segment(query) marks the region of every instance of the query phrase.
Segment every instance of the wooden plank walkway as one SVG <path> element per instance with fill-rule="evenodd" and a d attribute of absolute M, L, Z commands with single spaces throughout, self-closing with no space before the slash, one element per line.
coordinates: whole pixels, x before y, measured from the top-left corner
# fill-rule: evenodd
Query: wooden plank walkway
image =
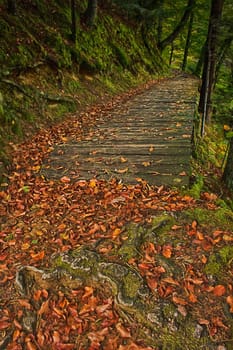
<path fill-rule="evenodd" d="M 66 176 L 78 180 L 95 178 L 108 180 L 114 178 L 126 183 L 136 183 L 140 178 L 153 185 L 183 186 L 188 184 L 189 178 L 191 143 L 191 138 L 198 83 L 197 79 L 187 75 L 179 75 L 174 78 L 164 80 L 148 89 L 142 93 L 130 99 L 123 105 L 112 110 L 107 121 L 97 123 L 93 138 L 79 142 L 69 142 L 56 146 L 49 159 L 42 171 L 46 177 L 56 179 Z"/>

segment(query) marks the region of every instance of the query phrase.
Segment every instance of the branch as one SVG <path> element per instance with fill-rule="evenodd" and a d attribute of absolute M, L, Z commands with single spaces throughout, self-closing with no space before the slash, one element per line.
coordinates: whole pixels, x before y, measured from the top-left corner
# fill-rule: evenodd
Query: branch
<path fill-rule="evenodd" d="M 164 51 L 163 50 L 165 47 L 173 42 L 182 30 L 186 24 L 195 5 L 196 0 L 188 0 L 188 4 L 183 16 L 180 21 L 171 34 L 166 37 L 165 39 L 158 43 L 158 47 L 160 51 Z"/>

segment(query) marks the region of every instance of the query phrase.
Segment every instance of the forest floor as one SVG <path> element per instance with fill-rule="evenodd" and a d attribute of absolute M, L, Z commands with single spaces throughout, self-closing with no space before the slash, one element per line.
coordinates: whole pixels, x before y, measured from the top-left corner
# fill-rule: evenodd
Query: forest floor
<path fill-rule="evenodd" d="M 117 105 L 125 108 L 126 103 L 135 93 L 114 99 L 104 107 L 94 106 L 85 112 L 37 134 L 29 141 L 13 147 L 12 158 L 13 165 L 6 182 L 1 184 L 0 199 L 1 228 L 0 233 L 0 349 L 29 349 L 130 350 L 211 349 L 216 350 L 233 349 L 233 295 L 232 274 L 233 254 L 232 235 L 233 213 L 221 204 L 217 194 L 203 191 L 198 199 L 193 198 L 188 190 L 180 190 L 162 183 L 156 185 L 138 176 L 135 183 L 125 181 L 124 176 L 128 171 L 126 155 L 122 155 L 123 172 L 118 172 L 122 177 L 99 178 L 92 176 L 78 178 L 76 169 L 65 173 L 67 161 L 64 153 L 59 159 L 60 165 L 55 169 L 61 176 L 56 178 L 49 174 L 49 164 L 53 167 L 52 156 L 61 144 L 80 141 L 87 142 L 101 136 L 101 129 L 97 127 L 102 120 L 105 124 L 105 134 L 110 115 L 118 112 Z M 171 97 L 176 87 L 172 78 L 165 81 Z M 148 92 L 158 88 L 160 81 L 149 86 Z M 148 159 L 141 159 L 146 172 L 149 167 Z M 173 100 L 172 111 L 177 114 L 177 102 Z M 180 123 L 178 118 L 172 130 L 179 129 Z M 148 152 L 152 153 L 154 145 L 150 143 Z M 140 103 L 139 93 L 136 100 Z"/>

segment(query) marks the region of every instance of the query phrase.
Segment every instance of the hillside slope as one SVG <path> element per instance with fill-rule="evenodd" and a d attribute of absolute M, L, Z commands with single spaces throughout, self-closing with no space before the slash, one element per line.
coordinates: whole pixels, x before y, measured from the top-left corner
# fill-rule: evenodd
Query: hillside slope
<path fill-rule="evenodd" d="M 156 43 L 151 39 L 150 50 L 145 47 L 139 25 L 127 22 L 115 7 L 107 2 L 100 2 L 97 19 L 94 26 L 90 28 L 81 23 L 82 15 L 86 7 L 86 1 L 77 1 L 77 39 L 75 45 L 71 40 L 71 13 L 69 1 L 33 1 L 27 0 L 18 4 L 16 14 L 9 14 L 4 1 L 0 1 L 0 30 L 1 34 L 0 61 L 0 158 L 3 163 L 6 159 L 6 146 L 11 141 L 17 141 L 23 137 L 29 137 L 37 129 L 63 118 L 65 113 L 79 110 L 90 104 L 104 100 L 114 94 L 119 93 L 161 74 L 164 65 L 156 47 Z"/>

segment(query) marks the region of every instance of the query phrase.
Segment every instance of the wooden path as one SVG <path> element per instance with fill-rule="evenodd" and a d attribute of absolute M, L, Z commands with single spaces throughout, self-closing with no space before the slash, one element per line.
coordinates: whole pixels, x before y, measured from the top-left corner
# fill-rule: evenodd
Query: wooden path
<path fill-rule="evenodd" d="M 164 80 L 138 95 L 130 99 L 123 105 L 111 111 L 111 116 L 104 122 L 97 123 L 95 132 L 91 140 L 85 140 L 81 142 L 69 142 L 56 146 L 43 170 L 46 177 L 58 179 L 65 176 L 78 180 L 95 178 L 100 179 L 108 179 L 116 178 L 125 183 L 134 183 L 142 179 L 153 185 L 183 186 L 188 184 L 190 167 L 191 139 L 198 81 L 191 76 L 181 75 L 174 78 Z"/>

